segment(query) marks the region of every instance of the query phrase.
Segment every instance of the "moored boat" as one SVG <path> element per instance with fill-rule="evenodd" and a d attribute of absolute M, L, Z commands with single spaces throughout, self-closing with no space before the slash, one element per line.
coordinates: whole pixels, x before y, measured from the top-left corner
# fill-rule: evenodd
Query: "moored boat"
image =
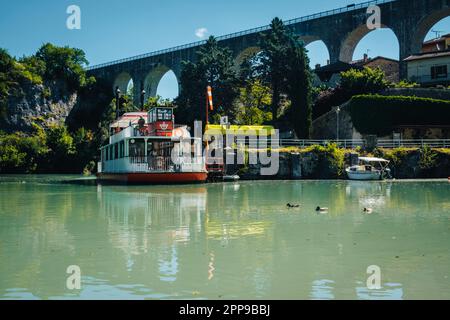
<path fill-rule="evenodd" d="M 202 143 L 201 138 L 192 138 L 186 126 L 175 126 L 173 108 L 157 107 L 152 109 L 148 113 L 142 112 L 127 113 L 110 125 L 110 133 L 109 144 L 101 148 L 101 161 L 98 165 L 98 180 L 105 181 L 138 184 L 165 184 L 202 183 L 207 181 L 207 173 L 202 152 Z"/>
<path fill-rule="evenodd" d="M 388 166 L 390 162 L 387 160 L 381 158 L 365 157 L 359 157 L 359 164 L 350 167 L 346 169 L 347 176 L 351 180 L 362 180 L 366 181 L 371 180 L 381 180 L 387 177 L 390 177 L 390 170 Z"/>

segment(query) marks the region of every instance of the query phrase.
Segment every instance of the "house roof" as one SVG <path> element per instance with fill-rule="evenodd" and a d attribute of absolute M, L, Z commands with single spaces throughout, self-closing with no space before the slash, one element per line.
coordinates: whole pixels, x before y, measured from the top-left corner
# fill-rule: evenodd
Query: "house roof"
<path fill-rule="evenodd" d="M 343 61 L 339 61 L 316 69 L 316 73 L 327 73 L 331 72 L 334 73 L 339 72 L 346 71 L 350 69 L 354 68 L 354 66 L 348 63 L 342 62 Z"/>
<path fill-rule="evenodd" d="M 445 50 L 447 51 L 443 51 L 433 52 L 423 53 L 412 55 L 405 59 L 403 60 L 406 61 L 412 61 L 430 59 L 442 57 L 450 56 L 450 50 Z"/>
<path fill-rule="evenodd" d="M 441 42 L 447 40 L 445 39 L 450 38 L 450 33 L 445 35 L 444 35 L 439 38 L 432 39 L 424 42 L 423 45 L 428 45 Z"/>
<path fill-rule="evenodd" d="M 377 56 L 373 58 L 369 58 L 365 60 L 364 59 L 356 60 L 351 62 L 352 65 L 359 65 L 363 66 L 369 63 L 371 63 L 378 60 L 384 60 L 398 63 L 400 61 L 393 59 L 381 56 Z"/>

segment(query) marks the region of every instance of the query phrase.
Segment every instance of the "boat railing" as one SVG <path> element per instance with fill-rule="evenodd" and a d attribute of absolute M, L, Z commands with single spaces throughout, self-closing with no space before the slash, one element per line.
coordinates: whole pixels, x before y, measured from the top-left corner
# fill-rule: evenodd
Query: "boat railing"
<path fill-rule="evenodd" d="M 180 158 L 179 161 L 174 162 L 171 156 L 133 156 L 128 158 L 127 171 L 136 173 L 147 172 L 167 172 L 171 173 L 182 172 L 195 172 L 200 171 L 204 168 L 204 164 L 203 157 L 197 158 Z"/>

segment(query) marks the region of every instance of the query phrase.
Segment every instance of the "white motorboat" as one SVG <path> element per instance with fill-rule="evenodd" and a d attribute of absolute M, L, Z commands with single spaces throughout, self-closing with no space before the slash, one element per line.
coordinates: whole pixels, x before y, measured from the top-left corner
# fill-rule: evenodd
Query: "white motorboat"
<path fill-rule="evenodd" d="M 372 180 L 381 180 L 387 177 L 390 177 L 390 170 L 388 167 L 390 161 L 381 158 L 363 157 L 359 157 L 359 164 L 350 167 L 346 169 L 347 176 L 351 180 L 365 180 L 363 181 Z"/>

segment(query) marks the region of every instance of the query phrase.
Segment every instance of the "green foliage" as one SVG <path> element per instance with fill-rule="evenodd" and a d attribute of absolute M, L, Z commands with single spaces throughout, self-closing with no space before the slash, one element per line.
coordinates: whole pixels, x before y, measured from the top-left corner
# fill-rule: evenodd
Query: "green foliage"
<path fill-rule="evenodd" d="M 36 53 L 35 58 L 41 61 L 43 63 L 37 69 L 42 72 L 41 76 L 48 81 L 57 80 L 63 80 L 68 84 L 69 88 L 76 90 L 89 84 L 96 80 L 93 78 L 87 78 L 86 73 L 84 68 L 88 63 L 84 52 L 80 49 L 65 47 L 58 47 L 48 43 L 42 46 Z"/>
<path fill-rule="evenodd" d="M 68 131 L 66 126 L 59 125 L 55 125 L 45 129 L 36 124 L 34 127 L 35 131 L 31 134 L 26 134 L 18 132 L 11 134 L 0 133 L 0 172 L 5 173 L 80 173 L 85 169 L 95 169 L 95 160 L 97 156 L 99 146 L 92 131 L 81 128 L 72 134 Z"/>
<path fill-rule="evenodd" d="M 373 93 L 377 93 L 387 88 L 389 83 L 385 78 L 384 72 L 379 68 L 374 69 L 366 67 L 362 70 L 351 69 L 341 73 L 341 77 L 340 86 L 346 91 L 352 94 Z"/>
<path fill-rule="evenodd" d="M 312 76 L 309 64 L 309 59 L 303 43 L 296 37 L 291 34 L 289 45 L 287 50 L 286 69 L 286 89 L 288 97 L 291 101 L 291 105 L 292 123 L 299 138 L 306 139 L 311 138 L 312 124 Z"/>
<path fill-rule="evenodd" d="M 36 171 L 37 163 L 43 160 L 45 155 L 49 151 L 45 144 L 45 137 L 42 136 L 42 132 L 38 131 L 32 136 L 28 136 L 22 133 L 6 134 L 0 132 L 0 172 L 5 173 L 16 173 L 23 172 L 27 173 Z"/>
<path fill-rule="evenodd" d="M 179 97 L 176 99 L 175 104 L 180 107 L 177 110 L 177 117 L 185 122 L 191 122 L 194 120 L 204 119 L 206 104 L 206 89 L 209 84 L 213 88 L 213 94 L 214 110 L 210 113 L 212 117 L 216 114 L 226 114 L 232 117 L 232 109 L 233 103 L 238 94 L 238 78 L 231 50 L 218 45 L 217 41 L 214 37 L 210 37 L 197 53 L 197 63 L 183 62 L 180 80 L 182 89 Z"/>
<path fill-rule="evenodd" d="M 240 89 L 240 95 L 236 100 L 235 113 L 236 123 L 243 125 L 260 125 L 272 120 L 272 115 L 269 110 L 272 100 L 271 89 L 263 84 L 259 79 L 254 80 L 247 80 L 245 86 Z"/>
<path fill-rule="evenodd" d="M 149 97 L 145 103 L 144 104 L 144 110 L 147 111 L 148 111 L 153 108 L 158 107 L 174 107 L 173 102 L 172 100 L 168 99 L 164 99 L 160 96 L 158 95 L 155 97 Z"/>
<path fill-rule="evenodd" d="M 25 162 L 26 154 L 22 152 L 18 149 L 16 145 L 7 144 L 3 144 L 4 142 L 0 145 L 0 172 L 6 171 L 5 170 L 14 172 L 14 171 L 23 166 Z"/>
<path fill-rule="evenodd" d="M 420 154 L 419 167 L 424 170 L 427 170 L 435 168 L 437 164 L 437 160 L 438 154 L 428 146 L 426 144 L 424 147 L 420 149 Z"/>
<path fill-rule="evenodd" d="M 278 117 L 281 100 L 281 94 L 285 91 L 284 87 L 286 79 L 286 71 L 288 62 L 287 58 L 288 54 L 288 48 L 291 40 L 292 34 L 286 27 L 281 19 L 276 18 L 271 21 L 271 29 L 267 32 L 261 33 L 260 47 L 262 51 L 250 59 L 250 62 L 244 62 L 243 69 L 245 77 L 256 77 L 262 80 L 266 84 L 270 86 L 272 90 L 272 105 L 271 107 L 272 117 L 275 121 Z"/>
<path fill-rule="evenodd" d="M 393 84 L 393 87 L 396 88 L 419 88 L 420 86 L 420 85 L 414 82 L 406 81 L 408 80 L 401 80 L 400 82 Z"/>
<path fill-rule="evenodd" d="M 346 150 L 339 148 L 337 144 L 329 144 L 325 146 L 315 145 L 309 148 L 305 149 L 304 153 L 305 152 L 314 152 L 318 157 L 319 167 L 323 169 L 319 171 L 319 178 L 328 177 L 332 177 L 336 178 L 343 177 L 345 173 L 345 156 Z"/>
<path fill-rule="evenodd" d="M 350 102 L 350 111 L 353 124 L 358 131 L 364 134 L 373 134 L 381 136 L 391 133 L 394 127 L 400 125 L 450 125 L 450 101 L 442 100 L 438 100 L 427 98 L 396 96 L 364 95 L 353 97 Z"/>
<path fill-rule="evenodd" d="M 401 148 L 387 149 L 375 149 L 373 154 L 377 157 L 382 157 L 391 162 L 391 166 L 395 169 L 400 167 L 401 166 L 406 162 L 406 158 L 410 155 L 410 153 L 415 151 L 416 149 L 400 147 Z"/>

